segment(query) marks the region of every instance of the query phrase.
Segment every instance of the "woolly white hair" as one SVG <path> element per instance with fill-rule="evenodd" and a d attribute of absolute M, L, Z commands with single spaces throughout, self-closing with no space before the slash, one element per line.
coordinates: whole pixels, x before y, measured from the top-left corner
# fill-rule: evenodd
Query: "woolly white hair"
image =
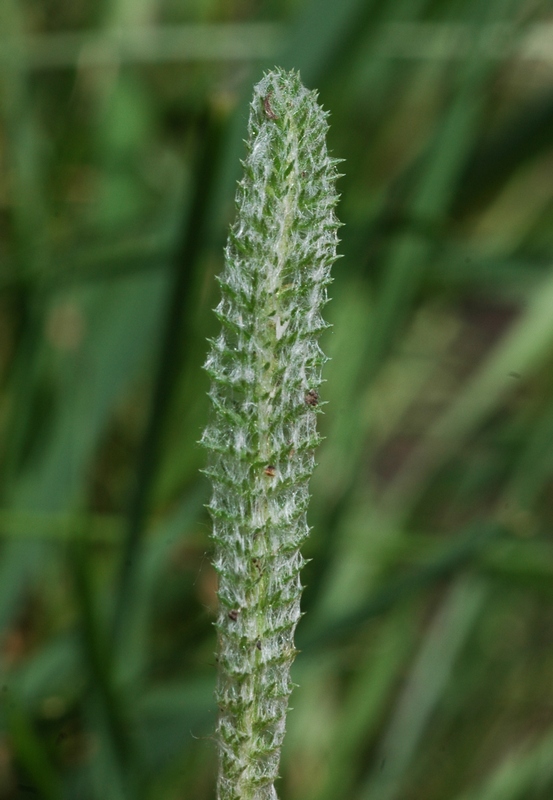
<path fill-rule="evenodd" d="M 294 632 L 300 616 L 301 584 L 299 574 L 304 562 L 299 549 L 309 531 L 306 514 L 309 499 L 308 482 L 314 467 L 314 450 L 319 442 L 316 426 L 321 370 L 325 360 L 316 338 L 326 326 L 320 312 L 326 302 L 331 266 L 336 258 L 339 221 L 335 218 L 337 161 L 329 157 L 326 146 L 327 115 L 318 104 L 316 94 L 302 87 L 298 74 L 277 69 L 266 74 L 255 88 L 250 112 L 244 176 L 237 186 L 237 215 L 225 251 L 225 269 L 219 280 L 223 297 L 215 311 L 223 327 L 220 335 L 212 341 L 205 367 L 211 377 L 212 420 L 201 439 L 210 452 L 208 473 L 214 488 L 209 508 L 213 519 L 214 564 L 219 577 L 218 652 L 219 673 L 217 695 L 220 712 L 218 730 L 220 749 L 218 800 L 273 800 L 291 685 L 290 668 L 295 655 Z"/>

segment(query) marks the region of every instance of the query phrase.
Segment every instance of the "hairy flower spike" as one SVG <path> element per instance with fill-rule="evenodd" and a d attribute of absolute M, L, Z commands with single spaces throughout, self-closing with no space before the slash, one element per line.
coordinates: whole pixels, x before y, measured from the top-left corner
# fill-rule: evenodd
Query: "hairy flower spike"
<path fill-rule="evenodd" d="M 274 800 L 288 700 L 291 691 L 290 668 L 295 655 L 293 634 L 300 616 L 300 571 L 304 563 L 299 549 L 307 534 L 308 483 L 314 467 L 314 450 L 320 440 L 316 429 L 323 356 L 316 339 L 326 325 L 321 316 L 337 245 L 336 192 L 337 160 L 329 158 L 326 146 L 327 118 L 313 93 L 303 88 L 298 74 L 277 69 L 265 75 L 255 88 L 250 113 L 244 175 L 237 190 L 237 219 L 230 231 L 221 283 L 222 298 L 216 310 L 223 332 L 212 342 L 206 368 L 212 379 L 213 418 L 201 440 L 210 451 L 209 475 L 214 486 L 210 509 L 214 521 L 215 565 L 219 578 L 218 653 L 219 673 L 217 695 L 220 712 L 218 727 L 220 761 L 218 800 Z"/>

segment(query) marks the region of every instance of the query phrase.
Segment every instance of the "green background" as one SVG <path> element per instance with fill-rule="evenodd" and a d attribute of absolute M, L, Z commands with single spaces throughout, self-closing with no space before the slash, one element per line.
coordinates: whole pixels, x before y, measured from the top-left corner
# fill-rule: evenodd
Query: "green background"
<path fill-rule="evenodd" d="M 240 167 L 251 88 L 268 66 L 294 67 L 330 112 L 329 149 L 343 160 L 338 215 L 344 224 L 323 349 L 332 359 L 325 369 L 323 435 L 312 491 L 302 622 L 278 797 L 285 800 L 549 800 L 553 790 L 553 20 L 549 2 L 510 0 L 0 0 L 0 799 L 175 800 L 215 797 L 215 586 L 199 437 L 207 417 L 206 337 L 215 334 L 216 281 Z"/>

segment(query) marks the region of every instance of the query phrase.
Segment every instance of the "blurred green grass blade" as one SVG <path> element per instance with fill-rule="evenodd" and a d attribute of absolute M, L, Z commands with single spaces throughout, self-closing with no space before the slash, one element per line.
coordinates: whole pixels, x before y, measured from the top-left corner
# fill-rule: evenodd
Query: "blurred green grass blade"
<path fill-rule="evenodd" d="M 391 615 L 375 633 L 375 642 L 370 644 L 365 658 L 355 669 L 355 676 L 348 687 L 346 699 L 341 707 L 332 738 L 332 747 L 329 755 L 326 772 L 327 777 L 320 790 L 315 790 L 305 800 L 334 800 L 338 797 L 353 797 L 357 762 L 376 732 L 405 664 L 406 659 L 413 645 L 413 619 L 412 608 L 406 613 L 402 610 Z"/>
<path fill-rule="evenodd" d="M 403 97 L 394 84 L 397 74 L 397 61 L 391 57 L 387 57 L 381 46 L 384 26 L 390 29 L 396 20 L 404 24 L 422 18 L 429 4 L 429 0 L 395 0 L 395 3 L 383 4 L 380 10 L 385 14 L 385 22 L 380 18 L 377 25 L 367 25 L 365 36 L 355 50 L 353 66 L 342 90 L 344 101 L 354 105 L 361 103 L 365 105 L 369 96 L 371 104 L 370 114 L 374 117 L 379 112 L 389 115 L 391 106 L 401 101 Z"/>
<path fill-rule="evenodd" d="M 17 410 L 12 424 L 7 426 L 2 479 L 2 491 L 5 499 L 10 493 L 23 439 L 32 414 L 31 403 L 42 364 L 39 343 L 42 311 L 34 296 L 30 276 L 48 265 L 48 211 L 45 204 L 42 163 L 44 154 L 39 145 L 41 135 L 29 85 L 26 60 L 21 42 L 25 19 L 21 5 L 15 0 L 8 0 L 0 4 L 0 35 L 20 44 L 13 47 L 11 55 L 0 72 L 0 122 L 6 171 L 2 185 L 10 211 L 7 230 L 4 235 L 7 252 L 13 257 L 13 289 L 19 293 L 27 315 L 26 324 L 19 341 L 18 353 L 8 377 L 10 389 L 17 392 Z"/>
<path fill-rule="evenodd" d="M 553 782 L 553 732 L 549 732 L 534 744 L 514 751 L 510 754 L 476 787 L 455 795 L 453 800 L 527 800 L 534 797 L 544 798 L 550 795 Z"/>
<path fill-rule="evenodd" d="M 400 529 L 386 520 L 375 508 L 378 489 L 367 482 L 367 473 L 360 463 L 370 463 L 380 446 L 392 437 L 417 396 L 431 383 L 437 365 L 445 358 L 456 334 L 456 326 L 444 329 L 440 314 L 420 314 L 403 342 L 403 352 L 387 364 L 375 384 L 360 394 L 356 385 L 363 366 L 363 347 L 356 344 L 366 340 L 370 330 L 372 307 L 363 283 L 356 280 L 342 281 L 338 278 L 334 286 L 330 317 L 333 327 L 328 338 L 328 352 L 332 359 L 326 369 L 328 379 L 323 395 L 333 412 L 321 418 L 326 439 L 320 452 L 320 462 L 312 481 L 314 500 L 310 516 L 318 536 L 316 556 L 319 566 L 315 580 L 309 581 L 319 595 L 312 613 L 327 620 L 341 615 L 365 598 L 374 589 L 373 582 L 379 579 L 379 566 L 395 548 L 401 536 Z M 425 358 L 411 358 L 408 353 L 427 353 Z M 323 535 L 328 538 L 320 544 Z"/>
<path fill-rule="evenodd" d="M 329 314 L 333 334 L 327 337 L 324 343 L 331 360 L 325 372 L 326 382 L 323 389 L 323 395 L 333 412 L 322 418 L 326 440 L 320 454 L 320 462 L 312 480 L 314 495 L 320 497 L 320 502 L 313 502 L 313 515 L 324 518 L 327 506 L 341 496 L 350 484 L 361 454 L 366 446 L 365 437 L 367 426 L 364 417 L 365 405 L 357 402 L 355 392 L 359 373 L 363 365 L 363 351 L 361 347 L 352 347 L 352 342 L 364 342 L 370 331 L 372 309 L 363 284 L 355 280 L 345 281 L 337 280 L 333 288 L 333 301 L 330 305 Z"/>
<path fill-rule="evenodd" d="M 146 217 L 148 210 L 148 190 L 136 167 L 136 153 L 147 146 L 153 135 L 154 117 L 154 99 L 136 73 L 130 70 L 110 69 L 93 71 L 90 79 L 94 87 L 96 120 L 94 126 L 96 158 L 99 168 L 100 187 L 98 200 L 93 207 L 93 223 L 98 231 L 117 230 Z M 101 26 L 106 35 L 116 34 L 120 28 L 148 26 L 155 18 L 158 0 L 137 0 L 131 4 L 123 0 L 112 0 L 103 6 Z"/>
<path fill-rule="evenodd" d="M 10 502 L 24 459 L 26 449 L 30 436 L 29 432 L 33 430 L 33 419 L 36 412 L 36 399 L 39 394 L 47 367 L 48 355 L 44 340 L 44 311 L 43 304 L 36 302 L 32 297 L 26 303 L 26 323 L 16 348 L 13 360 L 6 378 L 5 392 L 11 403 L 9 423 L 4 430 L 2 460 L 2 478 L 1 489 L 4 503 Z"/>
<path fill-rule="evenodd" d="M 93 584 L 91 555 L 84 541 L 75 541 L 70 548 L 70 566 L 74 582 L 76 603 L 79 611 L 79 631 L 83 662 L 87 672 L 89 714 L 97 727 L 96 734 L 100 739 L 98 762 L 99 768 L 113 774 L 111 782 L 121 789 L 116 793 L 129 800 L 139 797 L 136 772 L 137 758 L 134 748 L 134 738 L 130 735 L 129 715 L 124 695 L 115 684 L 113 661 L 108 642 L 108 627 L 104 618 L 100 615 L 98 600 Z"/>
<path fill-rule="evenodd" d="M 146 680 L 151 652 L 151 630 L 155 622 L 152 616 L 154 607 L 154 594 L 177 544 L 184 543 L 208 499 L 206 487 L 202 485 L 191 490 L 173 512 L 166 519 L 155 527 L 144 544 L 144 551 L 135 570 L 134 590 L 128 599 L 129 612 L 126 621 L 120 632 L 116 656 L 119 663 L 115 667 L 122 684 L 140 685 Z"/>
<path fill-rule="evenodd" d="M 214 680 L 212 676 L 188 677 L 176 684 L 172 683 L 151 687 L 139 697 L 137 708 L 138 721 L 143 748 L 148 764 L 148 769 L 153 771 L 165 768 L 175 756 L 191 746 L 196 738 L 208 734 L 213 727 L 216 713 L 213 690 Z"/>
<path fill-rule="evenodd" d="M 155 336 L 161 296 L 164 289 L 164 276 L 138 276 L 107 288 L 93 287 L 79 295 L 78 307 L 84 316 L 87 332 L 81 349 L 74 360 L 67 360 L 58 387 L 60 399 L 48 441 L 42 452 L 22 475 L 12 493 L 11 506 L 15 512 L 65 512 L 70 510 L 79 497 L 90 461 L 114 404 L 151 351 L 151 343 Z M 44 557 L 55 557 L 55 552 L 43 543 L 22 538 L 5 542 L 0 563 L 0 631 L 5 630 L 27 588 L 42 569 Z"/>
<path fill-rule="evenodd" d="M 407 513 L 434 470 L 438 469 L 456 448 L 471 435 L 474 431 L 497 406 L 512 388 L 510 373 L 514 371 L 523 376 L 531 375 L 549 356 L 553 347 L 553 277 L 549 276 L 539 287 L 532 291 L 526 309 L 471 379 L 458 399 L 430 429 L 423 440 L 415 449 L 383 497 L 383 505 L 390 509 L 398 509 L 402 515 Z"/>
<path fill-rule="evenodd" d="M 46 540 L 58 544 L 64 543 L 88 527 L 90 541 L 104 544 L 119 545 L 121 540 L 124 527 L 124 516 L 117 514 L 89 514 L 76 512 L 72 513 L 63 512 L 59 513 L 9 509 L 0 509 L 0 535 L 8 539 Z"/>
<path fill-rule="evenodd" d="M 394 577 L 370 594 L 359 606 L 342 617 L 328 621 L 312 615 L 311 620 L 307 617 L 298 631 L 297 637 L 299 649 L 307 650 L 324 646 L 331 642 L 352 634 L 361 625 L 373 617 L 383 613 L 411 595 L 424 589 L 437 581 L 464 569 L 483 552 L 497 541 L 501 541 L 506 533 L 504 527 L 491 523 L 483 523 L 472 526 L 461 535 L 457 536 L 454 542 L 444 545 L 440 554 L 429 559 L 427 563 L 399 577 Z"/>
<path fill-rule="evenodd" d="M 403 689 L 399 695 L 376 760 L 379 765 L 367 779 L 359 796 L 360 800 L 399 800 L 405 790 L 405 778 L 423 738 L 431 716 L 440 702 L 450 680 L 456 660 L 486 600 L 487 590 L 485 582 L 472 576 L 463 576 L 453 584 L 442 604 L 433 618 Z"/>
<path fill-rule="evenodd" d="M 109 286 L 89 287 L 78 294 L 56 301 L 64 308 L 68 306 L 80 317 L 84 338 L 78 350 L 63 360 L 57 392 L 60 397 L 48 442 L 41 455 L 24 473 L 14 493 L 13 505 L 16 509 L 64 511 L 77 497 L 91 456 L 116 401 L 125 387 L 152 352 L 152 347 L 159 318 L 160 301 L 166 288 L 165 275 L 141 275 L 114 283 Z"/>
<path fill-rule="evenodd" d="M 299 70 L 303 81 L 309 86 L 320 86 L 325 72 L 329 72 L 336 67 L 336 58 L 345 45 L 366 21 L 376 4 L 373 0 L 344 0 L 337 2 L 330 0 L 311 0 L 301 6 L 297 18 L 293 22 L 283 51 L 278 61 L 282 68 Z"/>
<path fill-rule="evenodd" d="M 47 70 L 72 69 L 77 62 L 86 68 L 116 68 L 122 65 L 156 65 L 161 63 L 201 61 L 242 62 L 271 58 L 278 51 L 283 35 L 283 28 L 278 22 L 195 22 L 179 25 L 147 24 L 127 18 L 119 12 L 119 20 L 112 19 L 113 26 L 100 32 L 96 30 L 68 30 L 27 36 L 25 41 L 29 68 L 41 73 Z M 11 48 L 9 44 L 0 41 L 0 65 L 8 58 Z"/>
<path fill-rule="evenodd" d="M 544 273 L 548 272 L 551 263 L 543 257 L 527 258 L 522 255 L 512 254 L 501 257 L 483 254 L 473 247 L 464 248 L 460 242 L 453 244 L 446 243 L 437 253 L 430 266 L 430 277 L 434 285 L 448 289 L 452 287 L 459 291 L 472 291 L 473 288 L 496 293 L 509 299 L 524 294 L 543 280 Z"/>
<path fill-rule="evenodd" d="M 482 552 L 478 559 L 479 572 L 496 580 L 504 590 L 510 591 L 517 588 L 527 591 L 527 596 L 536 595 L 548 602 L 553 599 L 553 547 L 549 541 L 541 540 L 521 540 L 513 537 L 509 540 L 499 542 L 493 547 Z"/>
<path fill-rule="evenodd" d="M 75 244 L 67 251 L 53 254 L 53 260 L 57 262 L 57 269 L 41 276 L 41 287 L 44 292 L 62 291 L 80 284 L 90 284 L 130 277 L 135 273 L 148 272 L 162 272 L 167 270 L 174 254 L 175 225 L 173 208 L 170 223 L 164 228 L 157 219 L 151 232 L 136 233 L 117 237 L 116 241 L 85 244 Z M 164 208 L 163 217 L 166 223 L 170 211 Z"/>
<path fill-rule="evenodd" d="M 136 153 L 146 146 L 153 136 L 154 114 L 152 99 L 136 76 L 125 72 L 120 74 L 119 80 L 98 87 L 98 95 L 102 97 L 103 105 L 99 110 L 97 127 L 96 158 L 99 168 L 99 178 L 98 199 L 91 210 L 92 224 L 99 231 L 117 231 L 146 218 L 151 207 L 150 191 L 135 166 Z"/>
<path fill-rule="evenodd" d="M 47 559 L 52 557 L 52 550 L 43 543 L 37 544 L 10 539 L 2 545 L 0 564 L 0 634 L 3 636 L 19 610 L 24 593 L 41 572 Z"/>
<path fill-rule="evenodd" d="M 132 800 L 136 797 L 142 798 L 145 793 L 145 785 L 140 781 L 140 792 L 135 789 L 137 777 L 131 770 L 123 769 L 117 751 L 112 742 L 109 720 L 106 715 L 102 700 L 98 695 L 97 690 L 93 686 L 93 692 L 84 697 L 83 708 L 83 717 L 85 729 L 93 732 L 96 747 L 86 763 L 76 772 L 89 800 Z"/>
<path fill-rule="evenodd" d="M 3 693 L 8 730 L 15 755 L 28 777 L 29 784 L 21 782 L 18 789 L 21 794 L 26 790 L 38 795 L 45 800 L 59 800 L 61 793 L 61 788 L 59 778 L 41 738 L 36 731 L 30 716 L 24 709 L 13 689 Z"/>
<path fill-rule="evenodd" d="M 163 316 L 163 330 L 160 338 L 153 392 L 140 453 L 128 515 L 128 523 L 121 560 L 114 617 L 114 640 L 118 639 L 118 633 L 125 624 L 125 615 L 134 591 L 134 571 L 138 563 L 147 514 L 159 465 L 163 435 L 185 353 L 190 357 L 192 349 L 183 347 L 193 335 L 189 321 L 192 316 L 192 305 L 194 297 L 194 279 L 208 226 L 208 217 L 213 189 L 216 182 L 222 131 L 214 115 L 208 111 L 197 122 L 196 138 L 199 151 L 193 185 L 193 195 L 186 211 L 181 240 L 178 244 Z"/>
<path fill-rule="evenodd" d="M 82 685 L 82 674 L 83 664 L 77 636 L 72 632 L 53 637 L 44 644 L 40 650 L 20 665 L 14 674 L 4 676 L 8 686 L 14 685 L 22 707 L 27 713 L 35 715 L 42 710 L 42 705 L 45 699 L 55 697 L 60 699 L 62 706 L 68 706 L 80 692 Z"/>
<path fill-rule="evenodd" d="M 47 209 L 45 203 L 41 160 L 44 154 L 40 146 L 40 132 L 29 90 L 26 59 L 22 45 L 22 34 L 24 27 L 24 14 L 20 3 L 15 0 L 4 0 L 0 5 L 0 29 L 2 37 L 10 40 L 13 46 L 11 50 L 11 57 L 4 62 L 0 71 L 0 117 L 6 150 L 6 164 L 9 169 L 10 207 L 13 218 L 19 277 L 24 279 L 28 271 L 48 261 Z"/>
<path fill-rule="evenodd" d="M 541 153 L 549 154 L 553 132 L 553 94 L 548 87 L 537 91 L 525 101 L 522 108 L 517 107 L 499 129 L 479 143 L 467 163 L 454 206 L 454 213 L 459 214 L 464 212 L 474 213 L 475 207 L 489 201 L 499 190 L 515 171 L 528 162 L 533 162 Z"/>
<path fill-rule="evenodd" d="M 553 401 L 544 410 L 527 433 L 522 452 L 510 476 L 504 492 L 505 502 L 510 504 L 514 503 L 523 509 L 528 509 L 533 507 L 544 488 L 553 471 Z"/>
<path fill-rule="evenodd" d="M 495 64 L 487 58 L 477 36 L 472 41 L 473 51 L 469 53 L 460 71 L 454 97 L 449 108 L 438 122 L 436 133 L 425 157 L 423 170 L 406 216 L 415 221 L 441 227 L 451 206 L 458 182 L 479 126 L 486 95 L 484 90 Z M 415 297 L 428 264 L 432 248 L 427 238 L 412 231 L 404 231 L 396 236 L 389 253 L 384 273 L 384 282 L 379 292 L 373 318 L 373 325 L 366 356 L 366 374 L 373 377 L 383 357 L 388 351 Z M 512 0 L 495 0 L 489 3 L 472 2 L 470 6 L 471 20 L 477 31 L 483 23 L 509 15 L 514 4 Z"/>
<path fill-rule="evenodd" d="M 133 277 L 134 273 L 166 271 L 172 259 L 177 226 L 175 208 L 179 204 L 181 193 L 178 198 L 171 196 L 161 208 L 159 216 L 153 217 L 148 228 L 142 227 L 141 231 L 102 237 L 102 241 L 73 241 L 68 246 L 52 251 L 51 263 L 37 265 L 26 274 L 35 286 L 37 301 L 42 309 L 46 297 L 87 284 L 91 285 Z M 5 260 L 3 269 L 0 275 L 0 290 L 17 289 L 19 278 L 16 266 L 11 260 Z"/>
<path fill-rule="evenodd" d="M 187 65 L 192 62 L 235 62 L 276 61 L 285 32 L 282 23 L 260 21 L 198 22 L 167 24 L 133 21 L 124 15 L 114 25 L 99 32 L 96 28 L 51 32 L 31 33 L 24 38 L 26 58 L 29 69 L 41 73 L 52 70 L 72 69 L 76 63 L 87 69 L 174 63 Z M 402 25 L 378 31 L 379 40 L 378 57 L 383 60 L 407 59 L 411 60 L 430 59 L 443 62 L 463 56 L 468 48 L 463 23 L 445 22 L 417 21 L 420 11 L 414 2 L 415 12 L 398 0 L 397 7 L 401 12 L 396 15 L 396 5 L 385 8 L 402 24 L 416 19 L 415 25 Z M 547 63 L 550 59 L 548 22 L 528 26 L 524 40 L 509 51 L 509 27 L 506 31 L 506 46 L 498 45 L 493 31 L 489 45 L 489 55 L 493 58 L 513 56 L 520 59 Z M 0 64 L 9 61 L 14 48 L 13 39 L 0 39 Z M 432 3 L 434 14 L 437 3 Z"/>

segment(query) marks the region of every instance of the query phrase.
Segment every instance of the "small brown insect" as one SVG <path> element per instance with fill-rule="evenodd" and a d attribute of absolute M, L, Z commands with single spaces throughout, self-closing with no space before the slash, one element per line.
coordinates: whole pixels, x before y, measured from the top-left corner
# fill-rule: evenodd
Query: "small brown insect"
<path fill-rule="evenodd" d="M 256 648 L 259 650 L 261 650 L 261 641 L 259 640 L 257 640 L 256 644 Z"/>
<path fill-rule="evenodd" d="M 253 558 L 252 559 L 252 564 L 260 573 L 262 569 L 262 567 L 261 558 L 255 557 Z"/>
<path fill-rule="evenodd" d="M 267 117 L 273 120 L 277 120 L 279 118 L 275 114 L 271 107 L 270 103 L 270 99 L 273 92 L 269 92 L 263 99 L 263 106 Z"/>
<path fill-rule="evenodd" d="M 238 619 L 239 611 L 236 609 L 232 609 L 228 612 L 228 616 L 230 620 L 235 621 Z"/>
<path fill-rule="evenodd" d="M 314 407 L 318 406 L 319 399 L 319 395 L 314 389 L 310 389 L 305 395 L 305 401 L 309 406 Z"/>
<path fill-rule="evenodd" d="M 273 465 L 269 465 L 264 468 L 264 474 L 269 477 L 275 477 L 276 475 L 276 467 L 272 466 Z"/>

